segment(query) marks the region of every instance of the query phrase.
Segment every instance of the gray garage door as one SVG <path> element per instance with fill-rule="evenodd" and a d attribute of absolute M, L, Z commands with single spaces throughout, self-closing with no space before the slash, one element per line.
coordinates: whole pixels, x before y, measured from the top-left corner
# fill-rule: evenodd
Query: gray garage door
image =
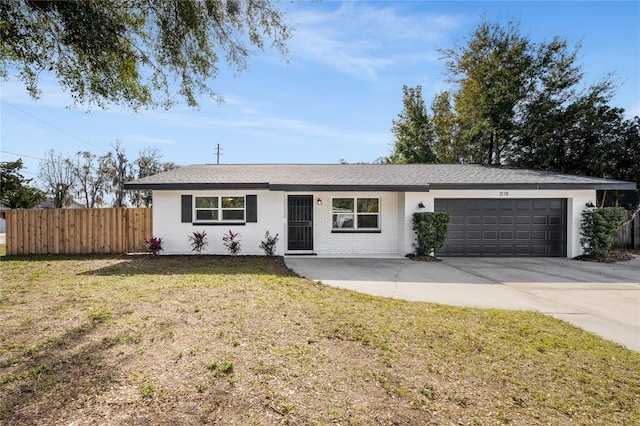
<path fill-rule="evenodd" d="M 445 256 L 566 256 L 566 199 L 435 199 L 435 211 L 448 212 L 451 218 L 444 247 L 435 254 Z"/>

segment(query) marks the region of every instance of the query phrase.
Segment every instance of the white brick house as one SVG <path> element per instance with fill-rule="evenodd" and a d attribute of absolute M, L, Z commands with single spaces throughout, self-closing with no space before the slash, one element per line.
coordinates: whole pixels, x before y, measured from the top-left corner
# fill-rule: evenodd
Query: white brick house
<path fill-rule="evenodd" d="M 278 255 L 312 254 L 326 256 L 403 256 L 414 251 L 415 234 L 412 230 L 412 214 L 417 211 L 446 211 L 452 216 L 445 245 L 438 256 L 559 256 L 574 257 L 581 254 L 579 225 L 582 211 L 596 201 L 596 189 L 621 190 L 635 189 L 635 184 L 630 182 L 509 168 L 474 165 L 441 165 L 437 164 L 387 165 L 364 164 L 326 165 L 261 164 L 257 165 L 190 165 L 127 183 L 126 189 L 149 189 L 153 191 L 153 233 L 164 240 L 164 254 L 191 254 L 188 237 L 195 231 L 207 231 L 209 243 L 206 252 L 212 254 L 226 254 L 221 237 L 230 230 L 241 233 L 242 254 L 264 254 L 259 247 L 266 231 L 280 236 L 276 249 Z"/>

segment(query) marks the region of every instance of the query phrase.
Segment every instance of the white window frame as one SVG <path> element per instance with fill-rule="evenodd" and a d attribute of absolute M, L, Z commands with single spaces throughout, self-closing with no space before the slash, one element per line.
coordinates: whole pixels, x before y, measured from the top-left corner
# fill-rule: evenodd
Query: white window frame
<path fill-rule="evenodd" d="M 331 202 L 332 212 L 331 220 L 332 224 L 332 231 L 340 231 L 344 232 L 355 231 L 371 231 L 373 232 L 381 230 L 380 221 L 381 202 L 379 197 L 365 196 L 367 197 L 334 197 Z M 352 212 L 336 213 L 334 210 L 334 200 L 338 199 L 348 199 L 353 200 L 354 207 Z M 358 212 L 358 200 L 364 199 L 372 199 L 377 201 L 378 208 L 376 213 L 366 212 Z M 363 215 L 376 216 L 377 227 L 358 227 L 358 217 Z M 353 216 L 353 227 L 336 227 L 334 217 L 335 215 L 349 216 Z"/>
<path fill-rule="evenodd" d="M 240 195 L 221 195 L 223 196 L 215 195 L 194 195 L 194 199 L 193 203 L 194 207 L 194 219 L 193 223 L 246 223 L 246 196 Z M 197 198 L 213 198 L 217 200 L 217 207 L 211 208 L 198 208 Z M 243 206 L 241 207 L 223 207 L 224 200 L 228 198 L 241 198 Z M 209 211 L 209 210 L 214 212 L 213 216 L 217 217 L 213 219 L 198 219 L 198 211 Z M 229 212 L 231 211 L 242 211 L 242 218 L 225 219 L 225 212 Z"/>

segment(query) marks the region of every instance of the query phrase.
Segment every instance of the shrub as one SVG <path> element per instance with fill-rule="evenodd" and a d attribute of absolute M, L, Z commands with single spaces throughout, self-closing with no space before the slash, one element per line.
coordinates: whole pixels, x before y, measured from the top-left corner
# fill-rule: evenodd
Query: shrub
<path fill-rule="evenodd" d="M 448 213 L 440 212 L 417 212 L 413 214 L 413 229 L 417 235 L 417 243 L 413 245 L 415 246 L 417 255 L 430 255 L 444 245 L 444 243 L 450 218 Z"/>
<path fill-rule="evenodd" d="M 261 242 L 260 247 L 264 252 L 266 256 L 273 256 L 275 253 L 275 248 L 279 237 L 279 233 L 272 237 L 269 232 L 270 231 L 266 231 L 265 236 L 265 240 Z"/>
<path fill-rule="evenodd" d="M 616 236 L 619 228 L 626 218 L 626 210 L 621 207 L 602 207 L 604 208 L 587 209 L 582 212 L 581 229 L 582 236 L 580 240 L 585 255 L 598 258 L 603 256 L 609 252 Z"/>
<path fill-rule="evenodd" d="M 207 236 L 206 235 L 206 231 L 203 230 L 202 232 L 198 232 L 194 231 L 192 236 L 188 237 L 191 242 L 192 251 L 194 251 L 198 254 L 201 254 L 204 249 L 208 244 Z"/>
<path fill-rule="evenodd" d="M 163 244 L 161 237 L 152 237 L 147 239 L 146 238 L 145 242 L 147 246 L 147 252 L 151 252 L 154 256 L 158 255 L 160 251 L 163 251 L 162 243 Z"/>
<path fill-rule="evenodd" d="M 234 233 L 229 229 L 228 234 L 223 235 L 223 243 L 226 248 L 231 255 L 236 255 L 241 251 L 240 238 L 239 240 L 240 233 Z"/>

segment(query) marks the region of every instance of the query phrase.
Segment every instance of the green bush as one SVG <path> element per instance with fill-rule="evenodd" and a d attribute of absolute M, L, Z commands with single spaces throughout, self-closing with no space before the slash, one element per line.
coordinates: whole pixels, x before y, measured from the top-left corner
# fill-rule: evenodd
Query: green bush
<path fill-rule="evenodd" d="M 277 233 L 275 236 L 270 235 L 269 231 L 266 231 L 265 236 L 265 240 L 261 241 L 260 248 L 264 251 L 265 255 L 269 256 L 273 256 L 275 254 L 276 246 L 279 236 Z"/>
<path fill-rule="evenodd" d="M 619 228 L 625 219 L 627 214 L 626 210 L 621 207 L 606 207 L 600 208 L 584 210 L 582 214 L 581 229 L 582 236 L 580 240 L 585 256 L 601 257 L 608 253 L 610 250 Z"/>
<path fill-rule="evenodd" d="M 416 247 L 416 254 L 421 255 L 429 255 L 442 247 L 444 243 L 450 218 L 448 213 L 440 212 L 417 212 L 413 214 L 413 229 L 417 235 L 417 243 L 413 245 Z"/>

